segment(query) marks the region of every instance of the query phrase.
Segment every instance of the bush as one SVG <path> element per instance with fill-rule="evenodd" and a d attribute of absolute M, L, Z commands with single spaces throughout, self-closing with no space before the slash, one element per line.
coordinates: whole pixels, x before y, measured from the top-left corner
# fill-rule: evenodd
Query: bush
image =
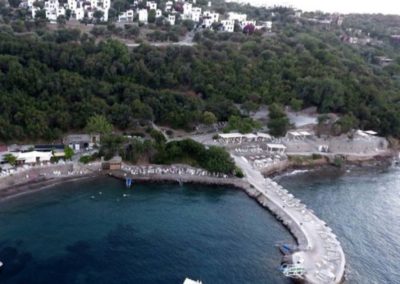
<path fill-rule="evenodd" d="M 245 176 L 243 172 L 240 168 L 236 167 L 235 170 L 235 171 L 234 175 L 239 178 L 243 178 Z"/>
<path fill-rule="evenodd" d="M 313 160 L 317 160 L 322 158 L 322 155 L 318 154 L 314 154 L 316 153 L 312 154 L 312 158 Z"/>
<path fill-rule="evenodd" d="M 342 168 L 344 165 L 344 161 L 342 157 L 338 157 L 338 156 L 334 158 L 333 165 L 337 167 Z"/>
<path fill-rule="evenodd" d="M 79 161 L 84 164 L 87 164 L 95 160 L 94 156 L 87 155 L 83 155 L 85 156 L 80 157 Z"/>

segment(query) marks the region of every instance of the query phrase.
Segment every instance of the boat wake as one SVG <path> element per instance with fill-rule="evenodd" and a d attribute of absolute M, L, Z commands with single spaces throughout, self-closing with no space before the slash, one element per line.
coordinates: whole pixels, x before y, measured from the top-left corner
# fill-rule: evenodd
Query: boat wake
<path fill-rule="evenodd" d="M 285 173 L 282 174 L 277 177 L 277 178 L 281 178 L 285 177 L 292 176 L 308 172 L 312 171 L 309 169 L 304 169 L 302 170 L 295 170 Z"/>

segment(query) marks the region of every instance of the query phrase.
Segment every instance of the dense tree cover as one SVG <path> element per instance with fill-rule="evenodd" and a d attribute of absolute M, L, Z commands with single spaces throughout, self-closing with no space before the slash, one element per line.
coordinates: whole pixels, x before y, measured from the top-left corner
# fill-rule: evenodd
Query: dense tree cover
<path fill-rule="evenodd" d="M 102 135 L 106 135 L 110 133 L 111 133 L 112 129 L 113 128 L 111 123 L 109 123 L 106 117 L 102 115 L 96 115 L 89 118 L 85 129 L 88 133 L 94 134 L 97 133 Z"/>
<path fill-rule="evenodd" d="M 291 25 L 289 20 L 286 26 L 282 25 L 282 32 L 274 36 L 264 37 L 259 34 L 247 35 L 240 33 L 217 33 L 209 31 L 196 35 L 197 45 L 192 47 L 184 46 L 153 47 L 146 45 L 130 50 L 118 41 L 109 40 L 96 43 L 91 37 L 76 30 L 59 30 L 53 33 L 38 31 L 34 34 L 17 36 L 6 30 L 0 33 L 0 140 L 44 139 L 49 140 L 57 138 L 66 131 L 83 129 L 89 118 L 95 115 L 101 115 L 107 118 L 115 128 L 122 130 L 134 127 L 138 122 L 151 120 L 157 123 L 190 130 L 199 122 L 230 121 L 232 128 L 243 128 L 244 133 L 257 126 L 241 116 L 236 104 L 241 104 L 249 114 L 261 105 L 277 103 L 298 109 L 302 107 L 317 106 L 320 112 L 336 112 L 353 116 L 354 127 L 377 129 L 382 134 L 400 136 L 399 87 L 400 60 L 385 68 L 378 67 L 366 59 L 367 50 L 355 48 L 340 42 L 337 29 L 319 31 L 314 27 Z M 343 130 L 350 123 L 343 121 Z"/>
<path fill-rule="evenodd" d="M 234 161 L 226 151 L 220 147 L 213 147 L 207 148 L 202 144 L 189 139 L 179 141 L 167 142 L 162 134 L 153 129 L 150 132 L 152 139 L 140 139 L 135 138 L 131 139 L 117 135 L 107 135 L 102 140 L 102 145 L 98 156 L 102 156 L 107 160 L 111 159 L 114 155 L 119 155 L 126 161 L 136 163 L 139 161 L 146 161 L 158 164 L 173 164 L 182 163 L 203 168 L 211 172 L 230 174 L 234 174 L 238 176 L 242 176 L 241 171 L 235 167 Z M 94 157 L 89 157 L 82 158 L 82 162 L 86 163 Z"/>
<path fill-rule="evenodd" d="M 202 144 L 189 139 L 180 141 L 175 141 L 160 145 L 157 149 L 157 153 L 155 156 L 153 162 L 161 164 L 170 164 L 183 163 L 198 167 L 201 167 L 211 172 L 216 172 L 228 174 L 236 174 L 236 168 L 233 160 L 228 153 L 223 148 L 214 146 L 207 148 Z"/>
<path fill-rule="evenodd" d="M 284 111 L 283 107 L 275 103 L 270 105 L 269 110 L 269 118 L 268 127 L 270 132 L 273 136 L 277 136 L 279 137 L 284 136 L 289 128 L 290 125 L 289 120 Z"/>
<path fill-rule="evenodd" d="M 243 134 L 252 132 L 253 130 L 261 128 L 261 124 L 258 122 L 251 119 L 252 118 L 244 117 L 245 118 L 238 116 L 233 115 L 229 117 L 229 118 L 227 127 L 224 130 L 224 132 L 238 131 Z"/>

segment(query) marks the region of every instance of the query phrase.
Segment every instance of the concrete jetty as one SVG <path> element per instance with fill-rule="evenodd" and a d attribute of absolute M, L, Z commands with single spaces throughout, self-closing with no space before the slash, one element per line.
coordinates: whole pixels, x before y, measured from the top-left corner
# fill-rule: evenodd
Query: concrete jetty
<path fill-rule="evenodd" d="M 297 240 L 300 250 L 292 255 L 294 263 L 305 268 L 304 280 L 308 283 L 340 283 L 344 280 L 345 266 L 345 256 L 342 247 L 330 228 L 309 209 L 291 194 L 275 182 L 268 178 L 264 178 L 262 174 L 251 166 L 245 158 L 233 155 L 235 162 L 244 172 L 247 180 L 252 186 L 254 190 L 247 193 L 253 196 L 262 206 L 266 207 L 276 215 L 291 232 Z"/>

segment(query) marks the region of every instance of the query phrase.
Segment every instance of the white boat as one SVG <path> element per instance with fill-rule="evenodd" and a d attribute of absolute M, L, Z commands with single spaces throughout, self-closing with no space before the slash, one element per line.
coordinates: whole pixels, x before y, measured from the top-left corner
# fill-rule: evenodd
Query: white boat
<path fill-rule="evenodd" d="M 0 270 L 2 268 L 4 264 L 2 264 L 4 263 L 0 261 Z"/>
<path fill-rule="evenodd" d="M 202 282 L 197 280 L 195 281 L 196 280 L 192 280 L 188 278 L 186 278 L 183 283 L 184 284 L 202 284 Z"/>

